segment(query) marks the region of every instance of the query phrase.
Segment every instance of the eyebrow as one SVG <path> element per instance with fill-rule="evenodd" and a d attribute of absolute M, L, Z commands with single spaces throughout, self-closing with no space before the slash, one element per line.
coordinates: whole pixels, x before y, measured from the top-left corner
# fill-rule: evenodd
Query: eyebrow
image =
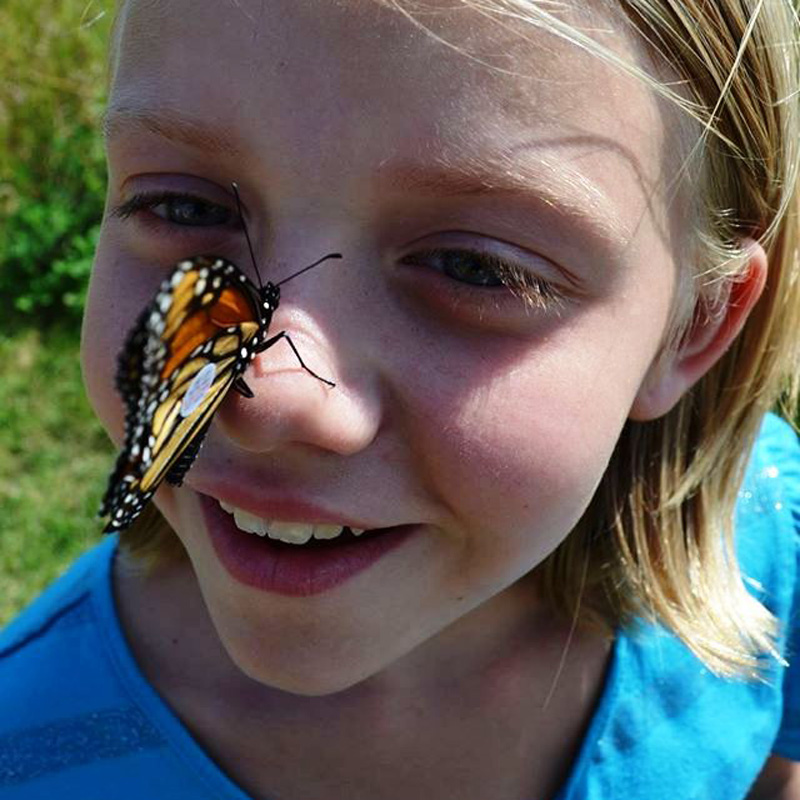
<path fill-rule="evenodd" d="M 610 249 L 631 235 L 614 214 L 609 212 L 614 206 L 607 194 L 594 182 L 559 158 L 522 156 L 511 153 L 495 153 L 477 146 L 460 153 L 458 161 L 444 154 L 426 157 L 424 162 L 387 158 L 379 164 L 375 178 L 375 187 L 414 195 L 445 198 L 466 196 L 505 197 L 521 199 L 569 219 Z M 166 106 L 148 107 L 120 104 L 108 108 L 102 119 L 102 130 L 107 139 L 130 131 L 143 130 L 208 153 L 241 156 L 242 150 L 233 139 L 230 130 Z"/>
<path fill-rule="evenodd" d="M 593 181 L 559 157 L 499 154 L 477 149 L 460 155 L 458 161 L 442 156 L 437 157 L 432 164 L 420 164 L 404 160 L 385 159 L 378 168 L 377 184 L 392 190 L 421 196 L 442 197 L 475 196 L 516 198 L 576 224 L 608 248 L 609 252 L 629 238 L 630 233 L 614 213 L 615 204 L 608 195 Z"/>
<path fill-rule="evenodd" d="M 220 129 L 171 108 L 149 109 L 121 105 L 109 107 L 103 116 L 101 125 L 103 134 L 107 140 L 130 130 L 144 130 L 172 141 L 214 154 L 241 155 L 241 150 L 233 141 L 228 131 Z"/>
<path fill-rule="evenodd" d="M 535 196 L 552 206 L 559 206 L 571 198 L 578 202 L 571 203 L 583 209 L 593 208 L 610 200 L 597 186 L 575 170 L 565 170 L 563 162 L 554 163 L 546 158 L 526 159 L 519 157 L 515 160 L 508 156 L 476 151 L 468 151 L 458 162 L 444 157 L 437 157 L 432 164 L 421 164 L 413 162 L 384 160 L 378 168 L 378 184 L 385 183 L 389 189 L 417 194 L 442 197 L 467 195 L 484 196 L 488 195 Z"/>

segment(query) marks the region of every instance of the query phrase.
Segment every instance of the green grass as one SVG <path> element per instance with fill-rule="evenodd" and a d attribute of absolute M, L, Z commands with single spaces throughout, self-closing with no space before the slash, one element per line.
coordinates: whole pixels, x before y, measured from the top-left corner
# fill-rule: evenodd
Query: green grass
<path fill-rule="evenodd" d="M 0 0 L 0 306 L 35 321 L 79 320 L 103 207 L 106 176 L 100 122 L 106 89 L 106 50 L 112 0 L 59 0 L 58 4 L 39 0 Z"/>
<path fill-rule="evenodd" d="M 88 404 L 81 383 L 77 335 L 73 332 L 55 331 L 43 333 L 28 328 L 9 335 L 0 334 L 0 587 L 0 625 L 4 624 L 70 564 L 83 551 L 101 538 L 99 521 L 95 516 L 114 451 Z"/>
<path fill-rule="evenodd" d="M 80 377 L 77 328 L 103 202 L 105 172 L 99 123 L 106 86 L 105 53 L 114 0 L 0 0 L 0 307 L 4 308 L 0 331 L 0 627 L 89 546 L 100 539 L 100 523 L 94 516 L 113 457 L 112 449 L 85 398 Z"/>

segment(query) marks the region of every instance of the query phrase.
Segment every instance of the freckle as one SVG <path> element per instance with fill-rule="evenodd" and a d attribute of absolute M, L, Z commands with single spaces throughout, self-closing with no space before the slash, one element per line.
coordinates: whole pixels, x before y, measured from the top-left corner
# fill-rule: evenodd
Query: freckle
<path fill-rule="evenodd" d="M 173 645 L 177 645 L 179 640 L 177 639 L 179 638 L 172 638 L 172 643 Z"/>

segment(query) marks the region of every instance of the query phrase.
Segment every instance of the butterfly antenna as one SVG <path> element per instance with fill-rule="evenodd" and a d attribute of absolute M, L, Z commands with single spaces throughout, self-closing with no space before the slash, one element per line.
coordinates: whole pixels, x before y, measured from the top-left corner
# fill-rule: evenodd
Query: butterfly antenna
<path fill-rule="evenodd" d="M 276 286 L 280 286 L 313 268 L 324 261 L 330 259 L 341 259 L 342 255 L 339 253 L 331 253 L 319 259 L 313 263 L 305 267 L 289 276 L 276 284 Z"/>
<path fill-rule="evenodd" d="M 245 235 L 252 262 L 254 268 L 259 282 L 259 286 L 263 288 L 263 283 L 258 268 L 251 241 L 244 216 L 237 182 L 232 182 L 231 185 L 233 191 L 236 199 L 238 213 Z"/>

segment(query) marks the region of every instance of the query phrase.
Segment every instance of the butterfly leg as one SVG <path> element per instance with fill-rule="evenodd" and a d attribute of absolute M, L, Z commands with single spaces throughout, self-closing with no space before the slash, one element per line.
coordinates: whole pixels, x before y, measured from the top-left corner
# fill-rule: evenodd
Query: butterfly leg
<path fill-rule="evenodd" d="M 302 368 L 311 375 L 329 386 L 334 387 L 335 383 L 324 378 L 317 374 L 306 365 L 291 338 L 284 330 L 269 339 L 257 350 L 261 351 L 265 350 L 274 345 L 279 339 L 285 339 L 293 351 Z"/>
<path fill-rule="evenodd" d="M 255 396 L 252 390 L 240 375 L 235 380 L 233 384 L 233 388 L 246 398 L 250 399 Z"/>

